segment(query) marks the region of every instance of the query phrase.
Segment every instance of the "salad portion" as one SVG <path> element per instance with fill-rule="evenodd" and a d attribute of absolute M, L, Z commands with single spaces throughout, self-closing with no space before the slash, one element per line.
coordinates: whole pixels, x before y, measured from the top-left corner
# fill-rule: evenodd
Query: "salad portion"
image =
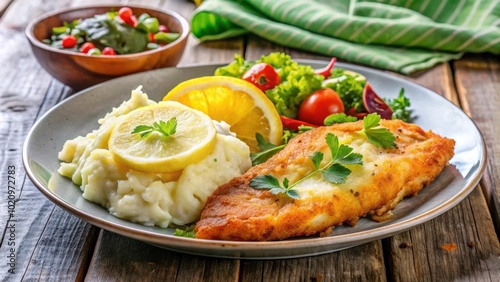
<path fill-rule="evenodd" d="M 69 23 L 64 21 L 63 26 L 54 27 L 50 38 L 44 39 L 43 42 L 55 48 L 74 51 L 90 55 L 107 55 L 130 54 L 158 48 L 174 41 L 181 35 L 170 31 L 169 27 L 159 22 L 158 18 L 153 17 L 146 13 L 136 16 L 130 7 L 123 7 L 116 11 L 112 11 L 89 18 L 83 19 L 77 19 Z"/>
<path fill-rule="evenodd" d="M 283 145 L 273 145 L 260 136 L 256 136 L 261 152 L 251 154 L 254 165 L 265 161 L 284 147 L 290 139 L 300 133 L 322 125 L 330 125 L 337 123 L 355 121 L 364 117 L 371 113 L 376 113 L 384 119 L 400 119 L 406 122 L 410 121 L 411 116 L 410 103 L 402 88 L 396 99 L 384 99 L 377 94 L 365 77 L 359 73 L 335 67 L 336 58 L 332 58 L 330 62 L 323 68 L 315 69 L 307 65 L 302 65 L 295 61 L 287 53 L 275 52 L 254 61 L 245 60 L 242 56 L 237 54 L 233 62 L 217 69 L 214 74 L 218 76 L 228 76 L 240 78 L 253 84 L 263 91 L 275 106 L 283 125 Z"/>

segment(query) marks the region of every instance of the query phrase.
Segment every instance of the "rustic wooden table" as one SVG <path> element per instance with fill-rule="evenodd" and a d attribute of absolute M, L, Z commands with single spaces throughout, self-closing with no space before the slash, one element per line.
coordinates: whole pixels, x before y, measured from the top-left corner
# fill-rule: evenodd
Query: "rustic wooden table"
<path fill-rule="evenodd" d="M 35 121 L 46 111 L 73 93 L 72 89 L 55 80 L 41 68 L 34 58 L 24 34 L 25 27 L 32 18 L 62 7 L 108 2 L 121 4 L 134 3 L 172 9 L 189 19 L 195 7 L 193 3 L 183 0 L 112 1 L 108 0 L 68 0 L 46 1 L 22 0 L 0 0 L 0 139 L 1 143 L 0 160 L 1 175 L 0 200 L 0 277 L 2 281 L 38 280 L 59 281 L 136 281 L 141 280 L 164 281 L 356 281 L 446 281 L 455 280 L 500 281 L 500 219 L 500 141 L 500 59 L 491 55 L 467 55 L 462 59 L 438 66 L 407 78 L 436 91 L 463 109 L 477 124 L 484 136 L 488 152 L 488 163 L 486 171 L 479 184 L 469 196 L 454 208 L 433 220 L 398 235 L 334 253 L 297 259 L 254 261 L 212 258 L 189 255 L 165 250 L 97 228 L 59 208 L 42 195 L 26 176 L 21 160 L 23 140 Z M 201 44 L 192 36 L 180 65 L 187 65 L 230 62 L 236 52 L 249 59 L 255 59 L 272 51 L 286 51 L 295 58 L 328 58 L 281 47 L 250 35 L 235 39 Z M 10 214 L 8 180 L 9 175 L 15 175 L 15 217 L 9 221 Z M 456 250 L 445 251 L 440 247 L 445 244 L 456 244 Z"/>

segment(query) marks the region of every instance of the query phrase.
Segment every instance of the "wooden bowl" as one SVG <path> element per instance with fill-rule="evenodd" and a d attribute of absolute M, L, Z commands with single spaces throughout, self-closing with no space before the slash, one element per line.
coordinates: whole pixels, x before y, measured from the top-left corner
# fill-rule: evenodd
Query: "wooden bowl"
<path fill-rule="evenodd" d="M 158 19 L 160 23 L 168 26 L 171 31 L 179 33 L 180 37 L 171 43 L 156 49 L 133 54 L 110 56 L 91 56 L 82 53 L 54 48 L 42 42 L 43 39 L 50 38 L 53 27 L 62 26 L 65 21 L 70 22 L 76 19 L 83 19 L 92 17 L 97 14 L 102 14 L 112 10 L 118 11 L 122 6 L 102 5 L 104 6 L 89 6 L 65 9 L 49 13 L 33 20 L 27 27 L 25 32 L 35 56 L 42 67 L 55 78 L 77 91 L 110 79 L 125 75 L 158 68 L 176 66 L 182 56 L 190 30 L 187 20 L 175 12 L 144 7 L 128 5 L 133 10 L 135 15 L 146 13 Z"/>

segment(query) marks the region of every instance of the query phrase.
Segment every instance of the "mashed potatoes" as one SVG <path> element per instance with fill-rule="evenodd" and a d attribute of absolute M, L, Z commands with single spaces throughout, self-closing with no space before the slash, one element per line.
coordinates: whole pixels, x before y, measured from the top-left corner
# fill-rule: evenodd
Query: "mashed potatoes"
<path fill-rule="evenodd" d="M 155 104 L 139 88 L 132 92 L 131 99 L 114 109 L 103 118 L 99 120 L 100 128 L 84 136 L 79 136 L 66 142 L 58 157 L 62 162 L 58 172 L 62 175 L 72 179 L 74 183 L 80 186 L 84 198 L 101 205 L 106 208 L 115 216 L 131 221 L 147 225 L 156 225 L 165 228 L 172 225 L 182 225 L 190 223 L 196 220 L 204 206 L 207 198 L 218 186 L 243 173 L 251 166 L 248 146 L 230 133 L 227 125 L 216 123 L 217 132 L 216 144 L 212 152 L 200 162 L 191 164 L 180 173 L 147 173 L 135 171 L 114 161 L 108 148 L 108 141 L 113 127 L 120 119 L 124 115 L 140 107 Z"/>

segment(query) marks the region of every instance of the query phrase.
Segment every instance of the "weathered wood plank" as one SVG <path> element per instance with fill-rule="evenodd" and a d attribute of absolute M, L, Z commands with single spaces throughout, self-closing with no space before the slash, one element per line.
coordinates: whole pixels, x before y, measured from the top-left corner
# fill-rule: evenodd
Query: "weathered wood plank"
<path fill-rule="evenodd" d="M 384 240 L 387 247 L 388 268 L 395 281 L 444 281 L 469 279 L 476 280 L 489 280 L 494 281 L 500 277 L 500 262 L 499 258 L 500 246 L 494 230 L 485 200 L 480 188 L 478 187 L 470 195 L 454 208 L 442 215 L 409 231 Z M 451 70 L 448 64 L 442 64 L 412 77 L 412 79 L 442 95 L 456 104 L 460 103 L 454 86 Z M 447 244 L 452 244 L 452 250 L 444 250 Z"/>
<path fill-rule="evenodd" d="M 100 235 L 96 248 L 96 252 L 92 260 L 85 280 L 90 281 L 175 281 L 220 281 L 220 277 L 224 277 L 224 281 L 236 281 L 239 267 L 239 261 L 235 260 L 218 259 L 182 254 L 166 250 L 103 230 Z"/>
<path fill-rule="evenodd" d="M 500 142 L 497 141 L 500 134 L 500 93 L 500 61 L 499 57 L 488 56 L 484 55 L 470 55 L 454 63 L 455 73 L 455 79 L 459 96 L 464 109 L 473 119 L 482 133 L 485 140 L 488 154 L 488 166 L 484 176 L 481 182 L 489 205 L 491 209 L 494 222 L 497 228 L 497 234 L 500 234 L 500 187 L 497 186 L 500 181 Z"/>
<path fill-rule="evenodd" d="M 57 207 L 51 209 L 50 217 L 44 226 L 44 230 L 40 237 L 32 254 L 28 265 L 23 275 L 23 280 L 31 281 L 39 279 L 44 280 L 75 281 L 82 281 L 87 271 L 87 268 L 91 258 L 99 229 L 77 218 L 65 211 Z"/>
<path fill-rule="evenodd" d="M 387 281 L 381 241 L 376 241 L 371 243 L 365 244 L 349 249 L 329 254 L 295 259 L 270 260 L 262 261 L 243 261 L 241 269 L 241 281 L 245 282 L 256 281 L 363 281 Z"/>
<path fill-rule="evenodd" d="M 88 281 L 174 281 L 181 260 L 180 255 L 128 238 L 107 231 L 101 230 L 96 248 L 96 252 L 92 259 L 91 263 L 85 278 Z"/>
<path fill-rule="evenodd" d="M 24 35 L 24 30 L 29 20 L 41 14 L 46 10 L 38 2 L 18 0 L 12 3 L 0 20 L 0 39 L 4 44 L 0 53 L 0 76 L 2 80 L 0 87 L 0 126 L 1 130 L 0 141 L 2 147 L 0 161 L 0 166 L 2 170 L 1 187 L 7 187 L 7 167 L 15 167 L 15 204 L 9 212 L 7 208 L 8 190 L 3 188 L 0 192 L 2 200 L 0 202 L 0 229 L 2 241 L 0 245 L 0 253 L 1 257 L 15 256 L 15 265 L 9 273 L 8 268 L 3 262 L 0 274 L 0 280 L 15 281 L 20 280 L 29 264 L 30 258 L 43 231 L 53 209 L 54 205 L 41 194 L 26 177 L 21 161 L 22 146 L 25 136 L 37 117 L 68 94 L 68 89 L 61 89 L 60 84 L 51 84 L 51 78 L 38 64 L 32 54 Z M 62 90 L 52 95 L 46 95 L 51 85 Z M 46 7 L 54 7 L 65 4 L 63 0 L 56 4 L 50 3 Z M 7 221 L 12 212 L 14 221 Z M 50 106 L 41 107 L 44 103 Z"/>
<path fill-rule="evenodd" d="M 441 281 L 464 280 L 497 281 L 500 277 L 500 264 L 499 253 L 500 249 L 491 222 L 491 218 L 487 213 L 486 205 L 480 189 L 475 189 L 470 196 L 456 207 L 434 220 L 402 234 L 387 239 L 389 249 L 391 276 L 394 276 L 395 281 Z M 453 244 L 450 250 L 446 250 L 447 244 Z"/>

